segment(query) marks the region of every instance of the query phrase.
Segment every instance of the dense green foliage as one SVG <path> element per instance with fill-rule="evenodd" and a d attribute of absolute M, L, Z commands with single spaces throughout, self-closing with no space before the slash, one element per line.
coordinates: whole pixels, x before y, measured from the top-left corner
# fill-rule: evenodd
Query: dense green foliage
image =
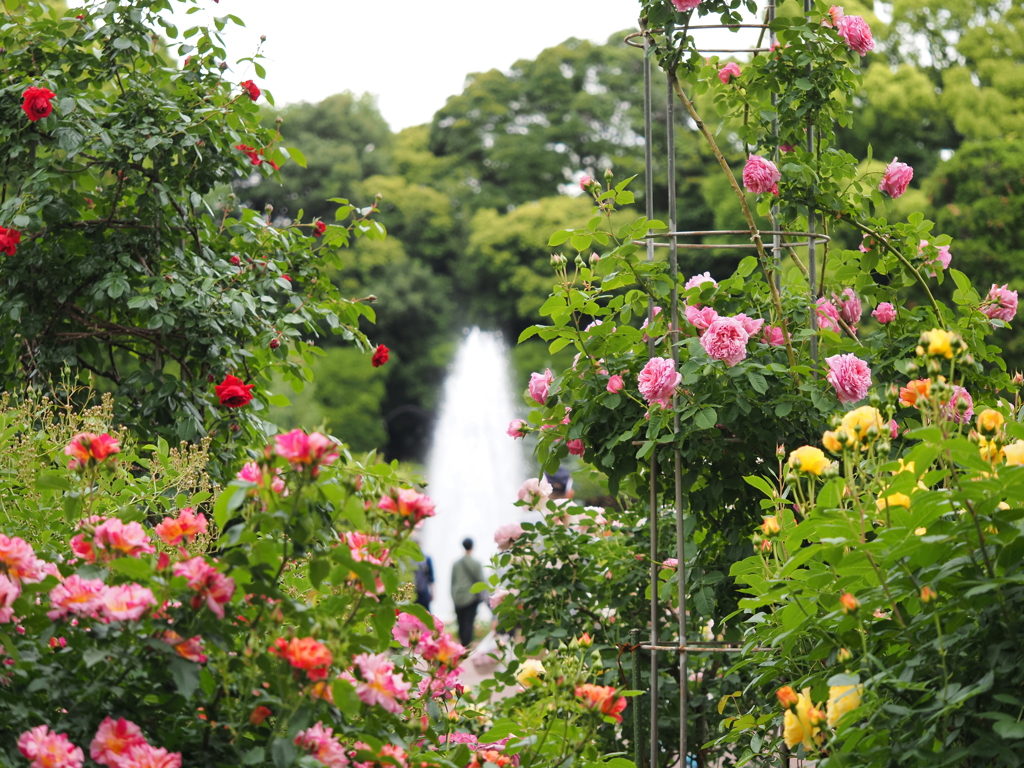
<path fill-rule="evenodd" d="M 265 126 L 277 119 L 286 142 L 332 160 L 316 177 L 293 165 L 282 168 L 282 187 L 271 177 L 239 193 L 258 210 L 270 201 L 278 217 L 319 210 L 312 179 L 335 179 L 320 186 L 319 198 L 340 194 L 357 172 L 364 181 L 351 195 L 365 206 L 382 193 L 381 214 L 393 243 L 359 243 L 338 277 L 346 293 L 380 296 L 379 338 L 397 351 L 410 371 L 389 370 L 381 413 L 404 409 L 387 423 L 390 455 L 421 456 L 444 369 L 460 331 L 473 322 L 500 328 L 513 337 L 534 321 L 546 295 L 547 231 L 568 226 L 579 209 L 563 193 L 574 194 L 581 173 L 599 177 L 609 167 L 620 180 L 643 170 L 641 53 L 623 44 L 624 31 L 602 45 L 571 39 L 511 68 L 473 74 L 463 92 L 448 99 L 430 124 L 390 133 L 369 98 L 340 94 L 315 105 L 299 104 L 266 114 Z M 836 147 L 864 159 L 871 147 L 876 158 L 887 162 L 895 155 L 915 168 L 915 179 L 906 197 L 880 205 L 888 219 L 899 219 L 920 208 L 953 238 L 953 264 L 982 283 L 998 282 L 1015 288 L 1019 228 L 1011 225 L 1021 187 L 1019 167 L 1022 61 L 1020 8 L 1004 2 L 947 4 L 917 0 L 896 3 L 888 26 L 859 4 L 846 4 L 846 13 L 866 13 L 879 47 L 860 62 L 864 73 L 848 118 L 837 130 Z M 745 226 L 733 196 L 691 122 L 677 118 L 677 183 L 680 229 L 736 228 Z M 736 136 L 719 123 L 735 96 L 720 91 L 696 97 L 701 114 L 721 138 L 721 150 L 736 169 L 745 156 Z M 979 161 L 976 141 L 992 141 L 985 163 L 993 207 L 1003 203 L 1000 214 L 978 208 L 977 190 L 945 182 Z M 655 215 L 664 219 L 664 85 L 654 87 Z M 680 266 L 687 273 L 730 274 L 740 261 L 735 251 L 687 251 Z M 856 248 L 861 235 L 849 230 L 834 233 L 845 247 Z M 1024 366 L 1020 350 L 1005 348 L 1011 369 Z"/>

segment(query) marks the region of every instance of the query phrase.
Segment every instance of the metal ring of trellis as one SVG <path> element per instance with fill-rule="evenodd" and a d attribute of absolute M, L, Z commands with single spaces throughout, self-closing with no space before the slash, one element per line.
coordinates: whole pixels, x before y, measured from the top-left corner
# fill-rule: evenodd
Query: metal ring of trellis
<path fill-rule="evenodd" d="M 782 246 L 791 248 L 808 246 L 810 243 L 823 244 L 830 242 L 831 238 L 821 233 L 773 230 L 759 230 L 759 235 L 802 238 L 795 241 L 781 241 Z M 702 231 L 672 231 L 660 233 L 650 233 L 643 239 L 632 241 L 637 245 L 644 245 L 648 239 L 665 238 L 725 236 L 738 235 L 750 235 L 750 230 L 706 230 Z M 675 242 L 675 247 L 679 249 L 754 249 L 758 246 L 754 242 L 738 243 L 695 243 Z M 674 243 L 666 242 L 653 242 L 654 247 L 670 247 Z"/>
<path fill-rule="evenodd" d="M 711 29 L 743 29 L 750 28 L 764 30 L 770 28 L 765 24 L 747 24 L 719 25 L 709 24 L 707 25 L 689 25 L 686 30 Z M 767 47 L 709 49 L 699 49 L 699 53 L 751 53 L 770 52 L 772 47 Z M 661 27 L 643 32 L 635 32 L 627 35 L 624 41 L 629 46 L 642 49 L 645 45 L 633 41 L 637 38 L 641 38 L 648 34 L 665 32 Z"/>

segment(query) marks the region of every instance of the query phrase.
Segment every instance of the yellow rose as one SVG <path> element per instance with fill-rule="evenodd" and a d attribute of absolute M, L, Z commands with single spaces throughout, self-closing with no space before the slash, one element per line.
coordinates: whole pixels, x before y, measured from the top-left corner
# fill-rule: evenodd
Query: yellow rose
<path fill-rule="evenodd" d="M 789 749 L 795 749 L 797 745 L 802 743 L 807 750 L 815 748 L 814 737 L 818 734 L 820 729 L 813 725 L 809 714 L 813 707 L 809 693 L 811 688 L 805 688 L 798 696 L 795 711 L 788 709 L 784 714 L 784 741 Z"/>
<path fill-rule="evenodd" d="M 933 328 L 922 336 L 927 337 L 927 354 L 931 356 L 942 356 L 948 359 L 952 359 L 953 353 L 951 342 L 954 337 L 947 331 Z"/>
<path fill-rule="evenodd" d="M 791 452 L 788 462 L 790 467 L 797 471 L 820 476 L 827 467 L 829 462 L 821 450 L 812 446 L 803 446 Z"/>
<path fill-rule="evenodd" d="M 904 472 L 909 472 L 915 474 L 915 461 L 906 462 L 906 464 L 902 458 L 898 459 L 899 464 L 899 468 L 893 474 L 898 474 Z"/>
<path fill-rule="evenodd" d="M 989 440 L 982 436 L 978 436 L 978 441 L 979 453 L 982 459 L 989 462 L 995 462 L 1000 458 L 1001 454 L 1000 446 L 996 440 Z"/>
<path fill-rule="evenodd" d="M 546 671 L 541 661 L 536 659 L 526 659 L 520 666 L 519 670 L 516 674 L 516 679 L 519 684 L 526 688 L 530 687 L 537 682 L 539 682 L 541 677 Z"/>
<path fill-rule="evenodd" d="M 827 724 L 833 728 L 845 714 L 858 708 L 861 703 L 861 686 L 830 686 L 826 710 Z"/>
<path fill-rule="evenodd" d="M 1002 452 L 1007 464 L 1011 466 L 1019 466 L 1024 465 L 1024 441 L 1017 440 L 1012 443 L 1003 447 Z"/>
<path fill-rule="evenodd" d="M 842 427 L 851 438 L 858 441 L 871 442 L 881 434 L 883 429 L 883 422 L 880 412 L 872 406 L 863 406 L 844 414 L 842 421 Z M 874 435 L 868 435 L 870 427 L 875 427 L 876 431 Z"/>
<path fill-rule="evenodd" d="M 909 509 L 910 503 L 910 499 L 907 495 L 900 493 L 896 493 L 884 498 L 876 499 L 876 507 L 879 511 L 883 511 L 888 507 L 902 506 Z"/>
<path fill-rule="evenodd" d="M 837 432 L 833 431 L 826 431 L 822 437 L 822 443 L 825 448 L 832 453 L 839 454 L 842 452 L 843 447 L 842 443 L 838 440 Z"/>
<path fill-rule="evenodd" d="M 981 433 L 989 435 L 994 434 L 1000 430 L 1004 423 L 1004 418 L 1001 413 L 992 409 L 986 409 L 977 416 L 977 423 L 978 429 Z"/>
<path fill-rule="evenodd" d="M 771 537 L 778 534 L 781 530 L 779 522 L 777 517 L 775 515 L 764 518 L 761 529 L 765 536 Z"/>

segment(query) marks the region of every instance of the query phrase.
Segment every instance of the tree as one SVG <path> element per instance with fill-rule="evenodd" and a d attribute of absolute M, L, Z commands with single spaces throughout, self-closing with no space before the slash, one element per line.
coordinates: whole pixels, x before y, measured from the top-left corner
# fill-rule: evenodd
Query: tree
<path fill-rule="evenodd" d="M 309 352 L 305 339 L 328 329 L 365 348 L 367 343 L 358 321 L 372 314 L 362 303 L 342 298 L 327 277 L 339 249 L 353 236 L 383 237 L 383 228 L 345 204 L 338 208 L 338 219 L 319 238 L 311 224 L 296 222 L 286 228 L 270 227 L 259 212 L 237 205 L 226 192 L 233 180 L 273 177 L 290 156 L 275 132 L 259 126 L 256 83 L 232 84 L 223 76 L 225 53 L 219 31 L 239 19 L 230 15 L 181 33 L 163 16 L 168 0 L 136 0 L 131 6 L 109 4 L 88 8 L 78 17 L 30 0 L 14 11 L 4 10 L 0 37 L 7 77 L 0 93 L 0 164 L 3 168 L 0 210 L 6 257 L 0 265 L 0 323 L 4 333 L 0 381 L 6 390 L 58 379 L 65 366 L 115 393 L 118 419 L 150 438 L 195 439 L 228 413 L 215 396 L 213 384 L 232 373 L 256 386 L 272 367 L 291 379 L 301 378 Z M 176 66 L 154 32 L 161 28 L 184 63 Z M 241 422 L 263 429 L 252 408 L 241 411 Z M 240 60 L 262 74 L 257 55 Z M 214 429 L 225 440 L 233 433 Z"/>

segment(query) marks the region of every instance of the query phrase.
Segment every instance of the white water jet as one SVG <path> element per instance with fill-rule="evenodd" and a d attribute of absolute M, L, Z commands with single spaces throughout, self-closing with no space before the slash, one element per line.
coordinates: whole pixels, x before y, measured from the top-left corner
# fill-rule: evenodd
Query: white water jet
<path fill-rule="evenodd" d="M 454 563 L 464 553 L 461 543 L 466 536 L 474 540 L 473 556 L 486 566 L 496 551 L 493 535 L 497 527 L 520 519 L 519 510 L 513 503 L 526 471 L 520 442 L 505 434 L 509 423 L 515 417 L 508 354 L 500 334 L 473 328 L 462 342 L 444 386 L 442 403 L 426 469 L 427 493 L 436 503 L 436 516 L 424 522 L 422 541 L 423 551 L 432 558 L 435 576 L 435 597 L 430 609 L 443 620 L 455 620 L 450 588 L 451 570 Z"/>

